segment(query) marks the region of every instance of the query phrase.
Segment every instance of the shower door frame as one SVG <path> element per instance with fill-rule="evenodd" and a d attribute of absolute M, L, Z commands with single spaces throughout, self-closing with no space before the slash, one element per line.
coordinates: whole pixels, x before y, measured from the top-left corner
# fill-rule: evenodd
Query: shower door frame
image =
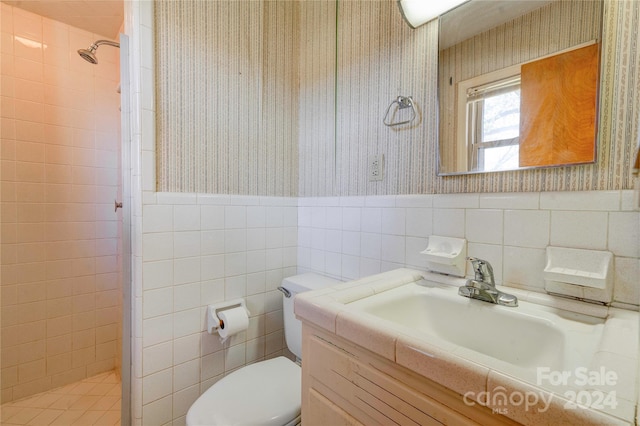
<path fill-rule="evenodd" d="M 132 171 L 131 158 L 132 140 L 130 120 L 131 106 L 130 96 L 129 37 L 121 32 L 119 36 L 120 48 L 120 78 L 121 92 L 120 96 L 121 110 L 121 142 L 122 216 L 121 255 L 122 297 L 121 372 L 121 426 L 128 426 L 132 423 L 131 412 L 132 336 L 132 246 L 131 242 L 132 234 L 132 214 L 133 198 L 131 188 Z"/>

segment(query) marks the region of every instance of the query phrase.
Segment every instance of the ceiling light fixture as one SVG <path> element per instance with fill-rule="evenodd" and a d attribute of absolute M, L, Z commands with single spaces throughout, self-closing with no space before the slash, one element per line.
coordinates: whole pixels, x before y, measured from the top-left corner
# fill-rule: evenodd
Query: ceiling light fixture
<path fill-rule="evenodd" d="M 463 3 L 468 0 L 398 0 L 398 5 L 402 15 L 411 28 L 416 28 L 437 17 L 447 11 Z"/>

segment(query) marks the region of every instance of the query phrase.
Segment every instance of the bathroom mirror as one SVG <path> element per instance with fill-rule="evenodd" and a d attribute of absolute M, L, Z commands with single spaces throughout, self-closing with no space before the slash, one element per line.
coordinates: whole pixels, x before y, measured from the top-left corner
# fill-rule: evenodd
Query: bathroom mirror
<path fill-rule="evenodd" d="M 439 17 L 439 61 L 438 65 L 439 127 L 439 146 L 438 175 L 454 175 L 592 163 L 596 161 L 597 116 L 603 1 L 559 0 L 471 0 Z"/>

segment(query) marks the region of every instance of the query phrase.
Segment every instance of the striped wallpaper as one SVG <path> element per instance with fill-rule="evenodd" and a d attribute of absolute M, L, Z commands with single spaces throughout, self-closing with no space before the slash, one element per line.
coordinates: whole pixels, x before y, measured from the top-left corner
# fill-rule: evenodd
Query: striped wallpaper
<path fill-rule="evenodd" d="M 248 195 L 289 196 L 298 194 L 298 72 L 299 36 L 298 3 L 283 1 L 183 1 L 161 0 L 155 2 L 155 16 L 157 119 L 157 187 L 159 191 L 244 194 Z"/>
<path fill-rule="evenodd" d="M 156 2 L 158 191 L 171 191 L 267 195 L 334 196 L 434 193 L 550 191 L 625 189 L 632 187 L 630 168 L 637 135 L 640 106 L 640 52 L 639 48 L 640 2 L 605 0 L 603 68 L 603 82 L 601 88 L 599 161 L 594 165 L 447 177 L 436 177 L 437 149 L 437 24 L 435 20 L 413 31 L 402 20 L 394 0 L 226 1 L 205 2 L 160 0 Z M 413 96 L 420 114 L 414 126 L 397 129 L 382 125 L 385 109 L 398 95 Z M 367 181 L 367 160 L 371 154 L 385 154 L 385 176 L 382 182 Z"/>

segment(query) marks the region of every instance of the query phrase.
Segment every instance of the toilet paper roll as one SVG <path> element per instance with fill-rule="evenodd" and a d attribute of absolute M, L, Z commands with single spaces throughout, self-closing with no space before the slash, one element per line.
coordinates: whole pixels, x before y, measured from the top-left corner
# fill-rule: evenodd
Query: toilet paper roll
<path fill-rule="evenodd" d="M 229 309 L 218 312 L 217 315 L 220 320 L 220 324 L 218 331 L 222 344 L 226 341 L 228 337 L 234 335 L 247 329 L 249 324 L 249 318 L 246 309 L 243 307 L 238 307 Z"/>

